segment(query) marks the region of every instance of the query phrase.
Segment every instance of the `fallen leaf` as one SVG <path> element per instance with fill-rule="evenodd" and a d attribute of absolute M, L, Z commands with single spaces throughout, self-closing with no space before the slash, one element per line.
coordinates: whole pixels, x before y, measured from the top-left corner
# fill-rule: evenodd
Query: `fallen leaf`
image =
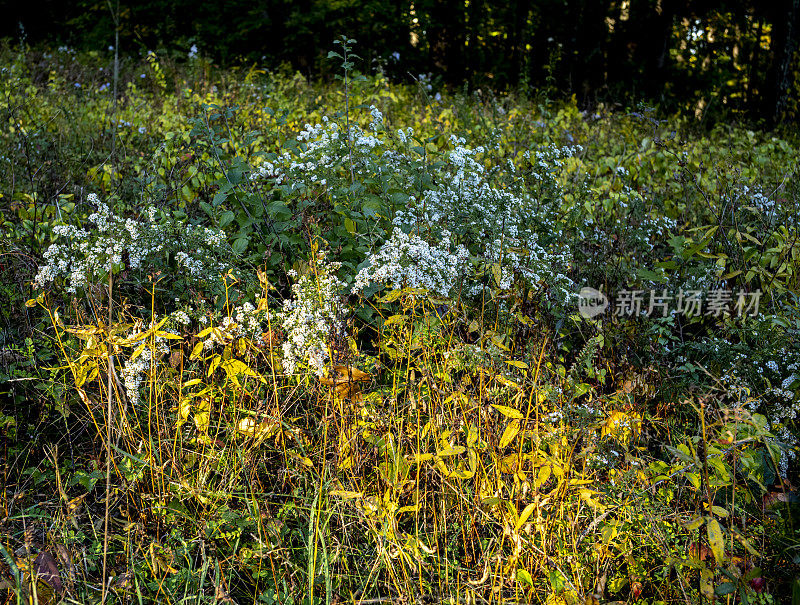
<path fill-rule="evenodd" d="M 63 594 L 64 589 L 57 563 L 53 557 L 47 551 L 41 551 L 34 561 L 34 569 L 36 574 L 39 579 L 47 583 L 53 590 L 59 594 Z"/>

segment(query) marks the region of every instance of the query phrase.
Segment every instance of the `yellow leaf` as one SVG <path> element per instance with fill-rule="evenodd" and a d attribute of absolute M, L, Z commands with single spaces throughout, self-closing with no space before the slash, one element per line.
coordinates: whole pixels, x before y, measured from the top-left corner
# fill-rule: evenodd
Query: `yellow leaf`
<path fill-rule="evenodd" d="M 511 388 L 519 388 L 519 384 L 511 380 L 500 374 L 497 374 L 493 377 L 502 385 Z"/>
<path fill-rule="evenodd" d="M 477 443 L 478 439 L 478 432 L 477 428 L 471 425 L 468 430 L 468 433 L 466 439 L 467 446 L 471 447 Z"/>
<path fill-rule="evenodd" d="M 257 372 L 238 359 L 230 359 L 223 362 L 220 367 L 222 367 L 230 379 L 238 385 L 238 376 L 243 374 L 249 376 L 259 379 L 262 383 L 266 384 L 267 383 L 266 379 Z"/>
<path fill-rule="evenodd" d="M 529 503 L 525 508 L 520 515 L 515 525 L 514 531 L 517 532 L 527 520 L 535 509 L 537 504 L 533 503 Z"/>
<path fill-rule="evenodd" d="M 215 355 L 211 360 L 208 370 L 207 374 L 210 378 L 214 372 L 219 365 L 221 363 L 222 359 L 219 355 Z"/>
<path fill-rule="evenodd" d="M 518 454 L 512 454 L 501 459 L 498 463 L 498 467 L 501 473 L 510 474 L 516 473 L 519 466 L 520 460 Z"/>
<path fill-rule="evenodd" d="M 145 348 L 147 343 L 146 342 L 142 342 L 133 353 L 130 357 L 130 361 L 133 361 L 141 355 Z"/>
<path fill-rule="evenodd" d="M 701 570 L 700 587 L 701 594 L 710 601 L 714 598 L 713 571 L 706 567 Z"/>
<path fill-rule="evenodd" d="M 207 388 L 198 393 L 191 393 L 181 400 L 178 406 L 178 418 L 176 422 L 176 427 L 179 428 L 187 421 L 192 409 L 194 399 L 203 395 L 211 389 Z M 200 402 L 199 408 L 210 409 L 210 400 L 205 399 L 205 403 Z"/>
<path fill-rule="evenodd" d="M 353 366 L 347 366 L 339 365 L 334 367 L 334 372 L 333 376 L 323 376 L 319 379 L 321 383 L 330 386 L 355 382 L 361 382 L 371 380 L 371 375 Z"/>
<path fill-rule="evenodd" d="M 500 349 L 504 351 L 509 352 L 511 348 L 505 345 L 501 336 L 497 335 L 492 335 L 490 339 L 492 343 Z"/>
<path fill-rule="evenodd" d="M 237 430 L 244 435 L 255 438 L 259 444 L 265 439 L 274 434 L 277 433 L 278 427 L 277 423 L 268 419 L 258 423 L 253 417 L 246 417 L 239 420 L 237 424 Z"/>
<path fill-rule="evenodd" d="M 201 339 L 212 333 L 216 328 L 212 327 L 208 327 L 203 330 L 196 335 L 197 338 Z"/>
<path fill-rule="evenodd" d="M 404 289 L 397 289 L 390 292 L 381 298 L 378 299 L 379 302 L 384 303 L 389 303 L 394 301 L 404 294 Z"/>
<path fill-rule="evenodd" d="M 334 490 L 330 492 L 330 495 L 339 497 L 345 499 L 354 499 L 361 498 L 364 496 L 361 492 L 341 490 Z"/>
<path fill-rule="evenodd" d="M 176 334 L 170 333 L 163 331 L 159 331 L 154 334 L 158 337 L 175 340 L 181 340 L 182 338 L 181 336 Z"/>
<path fill-rule="evenodd" d="M 546 483 L 549 478 L 551 474 L 552 467 L 550 465 L 546 465 L 539 468 L 534 483 L 534 487 L 538 489 L 540 487 Z"/>
<path fill-rule="evenodd" d="M 508 423 L 502 435 L 500 440 L 499 447 L 502 449 L 508 446 L 512 442 L 519 432 L 520 428 L 520 422 L 517 418 Z"/>
<path fill-rule="evenodd" d="M 593 495 L 599 494 L 599 492 L 595 492 L 589 489 L 584 488 L 580 488 L 578 490 L 580 498 L 590 506 L 603 509 L 605 508 L 601 503 L 593 499 Z"/>
<path fill-rule="evenodd" d="M 403 315 L 393 315 L 386 319 L 383 325 L 386 327 L 397 324 L 401 325 L 406 322 L 406 317 Z"/>
<path fill-rule="evenodd" d="M 449 473 L 448 477 L 462 480 L 469 479 L 474 476 L 474 471 L 466 470 L 454 469 Z"/>
<path fill-rule="evenodd" d="M 492 408 L 493 407 L 506 417 L 514 419 L 521 419 L 524 417 L 521 412 L 513 408 L 506 406 L 498 404 L 492 404 Z"/>
<path fill-rule="evenodd" d="M 724 561 L 724 539 L 720 525 L 716 519 L 709 517 L 706 520 L 707 533 L 710 546 L 717 562 L 720 566 Z"/>
<path fill-rule="evenodd" d="M 527 363 L 521 361 L 513 360 L 506 360 L 507 364 L 518 368 L 526 370 L 530 368 L 529 367 Z"/>
<path fill-rule="evenodd" d="M 693 531 L 697 529 L 702 526 L 705 521 L 704 517 L 700 516 L 682 525 L 685 529 L 689 531 Z"/>
<path fill-rule="evenodd" d="M 199 357 L 202 352 L 204 347 L 203 348 L 204 343 L 202 341 L 198 342 L 197 342 L 193 348 L 190 356 L 190 360 L 193 360 Z"/>
<path fill-rule="evenodd" d="M 462 446 L 453 446 L 441 451 L 437 452 L 437 456 L 441 457 L 445 457 L 449 456 L 458 455 L 466 451 L 466 448 Z"/>
<path fill-rule="evenodd" d="M 77 365 L 75 371 L 75 385 L 79 390 L 83 386 L 86 381 L 87 375 L 85 367 L 82 365 Z"/>

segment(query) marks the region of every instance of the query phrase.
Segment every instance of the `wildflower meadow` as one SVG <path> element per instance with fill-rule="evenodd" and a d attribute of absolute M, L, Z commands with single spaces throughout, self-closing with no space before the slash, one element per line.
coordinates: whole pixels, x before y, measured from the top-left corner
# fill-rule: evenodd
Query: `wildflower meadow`
<path fill-rule="evenodd" d="M 0 603 L 512 604 L 800 604 L 800 449 L 800 176 L 797 132 L 699 122 L 694 114 L 600 103 L 589 109 L 545 91 L 452 88 L 427 75 L 398 77 L 358 58 L 359 44 L 344 35 L 327 55 L 330 79 L 310 79 L 291 69 L 220 68 L 194 43 L 178 58 L 151 52 L 121 62 L 114 53 L 4 46 L 0 57 Z"/>

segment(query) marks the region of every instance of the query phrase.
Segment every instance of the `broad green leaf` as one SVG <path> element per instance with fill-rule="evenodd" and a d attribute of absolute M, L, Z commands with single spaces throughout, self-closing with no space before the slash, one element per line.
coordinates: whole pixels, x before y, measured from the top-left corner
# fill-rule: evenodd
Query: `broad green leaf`
<path fill-rule="evenodd" d="M 533 587 L 533 581 L 531 576 L 529 572 L 523 569 L 518 569 L 516 573 L 516 578 L 517 582 L 528 585 L 528 586 Z"/>
<path fill-rule="evenodd" d="M 715 591 L 717 595 L 723 596 L 731 594 L 736 591 L 736 585 L 731 582 L 724 582 L 716 587 Z"/>

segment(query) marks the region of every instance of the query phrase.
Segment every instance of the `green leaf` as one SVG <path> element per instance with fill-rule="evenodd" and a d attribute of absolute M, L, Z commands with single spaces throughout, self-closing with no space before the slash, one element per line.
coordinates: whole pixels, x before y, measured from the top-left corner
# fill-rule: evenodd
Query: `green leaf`
<path fill-rule="evenodd" d="M 736 586 L 730 582 L 723 582 L 717 586 L 715 590 L 716 594 L 722 596 L 726 595 L 731 594 L 736 591 Z"/>
<path fill-rule="evenodd" d="M 528 585 L 528 586 L 533 587 L 533 581 L 531 576 L 529 572 L 523 569 L 518 569 L 516 573 L 516 578 L 517 582 Z"/>
<path fill-rule="evenodd" d="M 727 510 L 721 507 L 717 506 L 712 506 L 711 508 L 711 512 L 718 517 L 723 518 L 727 517 L 729 513 L 728 512 Z"/>
<path fill-rule="evenodd" d="M 247 248 L 249 241 L 247 237 L 240 237 L 233 241 L 232 248 L 237 254 L 242 254 Z"/>
<path fill-rule="evenodd" d="M 687 531 L 692 531 L 697 529 L 703 525 L 705 521 L 704 517 L 700 516 L 690 521 L 683 525 L 684 529 L 689 530 Z"/>
<path fill-rule="evenodd" d="M 399 298 L 404 294 L 404 289 L 397 289 L 390 292 L 386 295 L 377 300 L 382 303 L 389 303 L 393 302 Z"/>
<path fill-rule="evenodd" d="M 226 200 L 228 195 L 228 191 L 221 189 L 214 197 L 212 201 L 212 206 L 217 207 Z"/>

